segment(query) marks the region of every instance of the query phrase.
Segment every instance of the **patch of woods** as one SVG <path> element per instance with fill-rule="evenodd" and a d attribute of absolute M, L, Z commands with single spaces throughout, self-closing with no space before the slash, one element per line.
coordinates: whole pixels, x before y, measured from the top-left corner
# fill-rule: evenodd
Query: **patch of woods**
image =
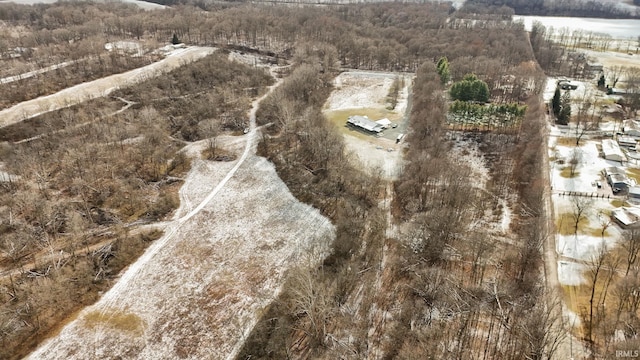
<path fill-rule="evenodd" d="M 0 4 L 0 20 L 4 24 L 0 30 L 0 58 L 3 62 L 3 67 L 0 71 L 0 78 L 6 78 L 0 86 L 0 108 L 5 108 L 20 102 L 56 92 L 70 86 L 139 67 L 160 59 L 162 55 L 151 52 L 159 46 L 155 40 L 133 43 L 129 43 L 130 48 L 113 48 L 110 52 L 104 48 L 107 43 L 132 38 L 130 20 L 121 21 L 120 17 L 129 19 L 144 13 L 134 5 L 112 5 L 83 2 L 75 4 L 42 4 L 32 5 Z M 33 75 L 28 73 L 39 70 L 44 72 Z"/>
<path fill-rule="evenodd" d="M 151 242 L 163 234 L 152 226 L 146 230 L 142 225 L 165 219 L 179 206 L 178 192 L 192 161 L 181 149 L 189 142 L 206 138 L 208 151 L 216 151 L 215 140 L 222 133 L 233 134 L 245 127 L 251 98 L 246 89 L 254 89 L 258 95 L 273 81 L 265 71 L 227 60 L 229 55 L 220 52 L 134 87 L 118 90 L 113 98 L 96 100 L 44 115 L 0 130 L 2 169 L 13 176 L 0 183 L 0 329 L 1 336 L 0 359 L 17 359 L 29 352 L 45 337 L 54 333 L 70 315 L 98 299 L 99 293 L 109 288 L 118 272 L 135 260 Z"/>
<path fill-rule="evenodd" d="M 414 104 L 412 112 L 412 131 L 406 136 L 410 146 L 407 155 L 408 163 L 400 179 L 395 183 L 397 216 L 413 225 L 405 240 L 407 244 L 397 265 L 397 279 L 406 285 L 404 291 L 412 306 L 406 307 L 405 321 L 397 338 L 401 345 L 395 354 L 401 358 L 451 357 L 458 358 L 552 358 L 564 330 L 559 327 L 559 305 L 549 301 L 540 278 L 542 269 L 541 246 L 547 234 L 542 199 L 544 184 L 541 171 L 544 143 L 542 136 L 544 110 L 536 95 L 527 100 L 527 108 L 520 132 L 516 134 L 447 132 L 444 128 L 447 106 L 446 99 L 437 95 L 441 89 L 439 77 L 432 64 L 425 64 L 418 73 L 414 90 Z M 494 212 L 499 205 L 496 199 L 516 196 L 518 201 L 508 203 L 514 208 L 511 228 L 518 234 L 514 242 L 505 242 L 490 232 L 473 224 L 483 223 L 487 213 Z M 469 165 L 456 159 L 452 153 L 453 139 L 476 142 L 488 162 L 491 176 L 484 188 L 478 186 Z"/>
<path fill-rule="evenodd" d="M 528 96 L 507 94 L 522 99 L 523 105 L 496 105 L 495 111 L 511 111 L 522 117 L 522 126 L 514 133 L 447 131 L 446 122 L 449 105 L 444 86 L 442 67 L 428 61 L 420 66 L 415 79 L 406 164 L 400 178 L 391 184 L 358 170 L 344 153 L 344 142 L 319 111 L 330 90 L 330 74 L 324 72 L 320 54 L 307 54 L 313 60 L 298 62 L 290 77 L 263 103 L 258 114 L 259 122 L 271 125 L 259 146 L 260 153 L 275 163 L 279 174 L 297 198 L 316 206 L 337 225 L 337 236 L 333 250 L 320 267 L 292 269 L 278 299 L 265 311 L 237 358 L 363 358 L 369 356 L 384 358 L 552 358 L 563 335 L 559 317 L 559 304 L 548 299 L 542 281 L 542 244 L 548 234 L 543 202 L 544 110 L 538 97 L 545 76 L 524 64 L 516 74 L 536 83 Z M 479 186 L 472 166 L 453 155 L 456 143 L 475 143 L 487 160 L 491 177 L 484 186 Z M 505 199 L 513 214 L 511 229 L 518 235 L 507 239 L 487 229 L 487 224 L 498 219 L 505 210 L 498 199 Z M 456 64 L 476 63 L 447 53 L 452 79 L 461 80 L 469 71 L 460 71 Z M 392 219 L 378 204 L 392 198 Z M 467 37 L 476 30 L 459 28 L 455 40 Z M 478 78 L 488 79 L 492 70 L 477 67 Z M 403 230 L 389 237 L 387 221 Z M 520 41 L 527 42 L 523 32 Z"/>

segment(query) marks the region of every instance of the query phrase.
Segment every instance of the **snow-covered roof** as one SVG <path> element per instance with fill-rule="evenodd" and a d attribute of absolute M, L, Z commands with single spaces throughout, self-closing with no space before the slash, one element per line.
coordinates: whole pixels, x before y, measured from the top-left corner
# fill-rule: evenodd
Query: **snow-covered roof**
<path fill-rule="evenodd" d="M 608 167 L 604 169 L 606 177 L 613 174 L 626 175 L 626 173 L 624 169 L 618 167 L 612 166 L 613 167 Z"/>
<path fill-rule="evenodd" d="M 370 120 L 367 116 L 350 116 L 347 121 L 348 123 L 353 125 L 364 129 L 368 131 L 379 133 L 384 129 L 382 125 Z"/>
<path fill-rule="evenodd" d="M 640 219 L 640 208 L 634 207 L 623 207 L 616 209 L 612 210 L 611 214 L 616 220 L 625 226 L 631 226 L 637 223 Z"/>
<path fill-rule="evenodd" d="M 620 184 L 622 183 L 629 184 L 629 180 L 626 175 L 620 174 L 613 174 L 609 175 L 611 185 L 612 184 Z"/>
<path fill-rule="evenodd" d="M 626 157 L 620 149 L 618 143 L 611 139 L 603 139 L 602 142 L 602 147 L 605 159 L 612 160 L 622 161 L 626 161 Z"/>
<path fill-rule="evenodd" d="M 618 144 L 622 146 L 635 146 L 637 142 L 635 138 L 628 136 L 622 136 L 618 137 Z"/>

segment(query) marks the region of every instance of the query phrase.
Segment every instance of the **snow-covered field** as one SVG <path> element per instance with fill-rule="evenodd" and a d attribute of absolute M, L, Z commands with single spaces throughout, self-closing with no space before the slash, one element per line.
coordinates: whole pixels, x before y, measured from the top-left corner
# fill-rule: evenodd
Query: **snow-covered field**
<path fill-rule="evenodd" d="M 315 265 L 325 257 L 335 236 L 334 226 L 315 209 L 296 200 L 278 177 L 273 165 L 263 158 L 255 156 L 255 118 L 257 100 L 251 113 L 251 131 L 240 142 L 228 137 L 219 142 L 229 151 L 243 154 L 236 160 L 225 164 L 196 159 L 181 191 L 181 207 L 173 221 L 166 227 L 164 236 L 155 242 L 122 276 L 115 285 L 94 305 L 85 309 L 55 337 L 47 342 L 28 357 L 34 359 L 83 359 L 89 357 L 108 358 L 169 359 L 182 358 L 205 359 L 233 359 L 265 309 L 278 295 L 288 269 L 297 265 Z M 197 154 L 200 143 L 185 150 L 189 154 Z"/>
<path fill-rule="evenodd" d="M 387 102 L 387 96 L 395 78 L 400 75 L 405 77 L 404 86 L 399 92 L 397 105 L 393 111 L 389 112 L 389 118 L 400 124 L 398 129 L 405 129 L 404 119 L 407 108 L 411 83 L 413 76 L 373 72 L 351 71 L 341 73 L 335 80 L 335 89 L 330 96 L 325 105 L 325 112 L 330 113 L 334 111 L 346 111 L 353 110 L 356 115 L 359 109 L 386 111 Z M 347 152 L 373 173 L 380 173 L 387 178 L 393 178 L 398 175 L 402 167 L 402 146 L 397 144 L 394 139 L 371 136 L 365 137 L 356 137 L 348 133 L 344 134 Z M 404 130 L 397 130 L 398 134 Z"/>
<path fill-rule="evenodd" d="M 170 53 L 162 60 L 137 69 L 76 85 L 53 94 L 26 101 L 9 108 L 0 111 L 0 127 L 7 126 L 39 115 L 48 112 L 71 106 L 95 98 L 105 96 L 123 86 L 129 86 L 169 71 L 182 65 L 196 60 L 212 53 L 216 49 L 209 47 L 189 47 L 182 49 L 176 49 Z"/>

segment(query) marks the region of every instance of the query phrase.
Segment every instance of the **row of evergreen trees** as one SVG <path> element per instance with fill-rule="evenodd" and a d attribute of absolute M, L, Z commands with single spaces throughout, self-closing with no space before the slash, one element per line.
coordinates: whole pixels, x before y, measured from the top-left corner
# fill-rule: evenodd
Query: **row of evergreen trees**
<path fill-rule="evenodd" d="M 449 120 L 456 123 L 465 122 L 467 118 L 472 122 L 479 123 L 490 126 L 496 126 L 507 127 L 519 124 L 524 117 L 527 107 L 526 105 L 521 106 L 516 103 L 507 104 L 489 105 L 480 104 L 456 100 L 451 105 L 449 109 Z"/>

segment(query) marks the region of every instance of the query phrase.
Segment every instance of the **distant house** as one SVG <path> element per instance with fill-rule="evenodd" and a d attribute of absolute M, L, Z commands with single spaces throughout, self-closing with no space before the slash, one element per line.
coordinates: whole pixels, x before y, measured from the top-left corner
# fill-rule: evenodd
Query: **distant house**
<path fill-rule="evenodd" d="M 636 139 L 632 137 L 628 136 L 619 136 L 617 140 L 618 143 L 620 147 L 624 147 L 636 150 L 637 143 Z"/>
<path fill-rule="evenodd" d="M 631 183 L 629 179 L 626 175 L 616 174 L 612 174 L 607 177 L 607 180 L 612 189 L 615 194 L 624 194 L 628 193 Z"/>
<path fill-rule="evenodd" d="M 628 193 L 628 199 L 636 203 L 640 203 L 640 187 L 638 186 L 633 186 L 629 188 Z"/>
<path fill-rule="evenodd" d="M 624 228 L 636 228 L 640 227 L 640 208 L 634 207 L 623 207 L 612 210 L 611 215 L 615 222 Z"/>
<path fill-rule="evenodd" d="M 602 142 L 602 153 L 604 154 L 604 158 L 608 160 L 617 161 L 624 162 L 622 161 L 627 161 L 627 157 L 625 156 L 617 142 L 613 140 L 609 139 L 603 139 Z"/>
<path fill-rule="evenodd" d="M 369 132 L 376 133 L 381 133 L 384 129 L 383 125 L 371 120 L 365 116 L 350 116 L 347 121 L 347 124 L 363 129 Z"/>

